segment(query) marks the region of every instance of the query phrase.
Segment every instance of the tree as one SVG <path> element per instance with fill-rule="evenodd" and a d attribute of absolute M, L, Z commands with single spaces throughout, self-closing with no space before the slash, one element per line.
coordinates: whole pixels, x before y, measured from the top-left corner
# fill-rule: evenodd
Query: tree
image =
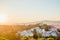
<path fill-rule="evenodd" d="M 38 35 L 36 31 L 36 29 L 34 29 L 33 34 L 33 38 L 35 38 L 37 40 L 38 39 Z"/>

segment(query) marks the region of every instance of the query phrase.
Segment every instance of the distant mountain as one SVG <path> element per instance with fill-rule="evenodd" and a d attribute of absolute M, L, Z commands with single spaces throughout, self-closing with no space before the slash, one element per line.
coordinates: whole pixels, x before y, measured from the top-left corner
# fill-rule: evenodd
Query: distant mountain
<path fill-rule="evenodd" d="M 60 21 L 50 21 L 47 20 L 39 22 L 42 24 L 52 25 L 56 27 L 56 28 L 60 28 Z"/>

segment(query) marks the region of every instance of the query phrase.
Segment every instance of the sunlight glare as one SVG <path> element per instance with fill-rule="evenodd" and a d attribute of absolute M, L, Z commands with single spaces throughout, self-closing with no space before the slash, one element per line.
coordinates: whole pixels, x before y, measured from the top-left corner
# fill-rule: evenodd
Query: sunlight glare
<path fill-rule="evenodd" d="M 7 21 L 7 19 L 6 15 L 0 15 L 0 23 L 3 23 Z"/>

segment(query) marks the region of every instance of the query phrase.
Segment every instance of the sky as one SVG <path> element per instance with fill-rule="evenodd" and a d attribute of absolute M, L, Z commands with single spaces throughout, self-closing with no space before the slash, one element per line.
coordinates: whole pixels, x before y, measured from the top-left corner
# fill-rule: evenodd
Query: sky
<path fill-rule="evenodd" d="M 47 20 L 60 21 L 60 0 L 0 0 L 0 16 L 2 14 L 7 16 L 8 21 L 5 23 L 12 23 L 10 24 L 19 23 L 24 23 L 38 21 Z"/>

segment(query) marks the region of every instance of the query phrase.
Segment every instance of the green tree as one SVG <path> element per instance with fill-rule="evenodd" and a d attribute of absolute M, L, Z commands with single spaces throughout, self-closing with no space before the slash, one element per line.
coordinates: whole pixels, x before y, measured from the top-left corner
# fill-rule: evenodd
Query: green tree
<path fill-rule="evenodd" d="M 34 29 L 33 34 L 33 38 L 37 40 L 38 39 L 38 35 L 36 31 L 36 29 Z"/>

